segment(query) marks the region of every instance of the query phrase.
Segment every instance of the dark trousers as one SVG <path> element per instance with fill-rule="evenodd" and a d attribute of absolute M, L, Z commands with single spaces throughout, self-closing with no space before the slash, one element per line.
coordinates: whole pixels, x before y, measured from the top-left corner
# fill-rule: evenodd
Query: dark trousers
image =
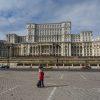
<path fill-rule="evenodd" d="M 39 80 L 37 84 L 37 87 L 44 87 L 44 80 Z"/>
<path fill-rule="evenodd" d="M 41 80 L 41 86 L 44 87 L 44 80 Z"/>

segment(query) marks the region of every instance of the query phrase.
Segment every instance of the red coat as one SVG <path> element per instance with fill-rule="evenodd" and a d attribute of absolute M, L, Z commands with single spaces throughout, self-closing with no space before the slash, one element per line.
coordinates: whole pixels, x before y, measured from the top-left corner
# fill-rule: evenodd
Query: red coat
<path fill-rule="evenodd" d="M 42 71 L 38 72 L 38 76 L 39 80 L 43 80 L 44 78 L 44 73 L 45 72 Z"/>

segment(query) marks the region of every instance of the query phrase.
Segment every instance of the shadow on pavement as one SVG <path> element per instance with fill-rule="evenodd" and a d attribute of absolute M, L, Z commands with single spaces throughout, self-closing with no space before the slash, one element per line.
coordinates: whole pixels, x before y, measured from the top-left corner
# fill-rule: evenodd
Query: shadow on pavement
<path fill-rule="evenodd" d="M 56 87 L 61 87 L 70 86 L 68 85 L 62 85 L 64 84 L 60 85 L 55 85 L 57 84 L 53 85 L 49 85 L 45 86 L 45 88 Z"/>

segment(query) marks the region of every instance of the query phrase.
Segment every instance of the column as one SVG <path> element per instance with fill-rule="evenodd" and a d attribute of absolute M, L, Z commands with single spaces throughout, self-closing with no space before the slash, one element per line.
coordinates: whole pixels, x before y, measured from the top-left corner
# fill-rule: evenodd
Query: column
<path fill-rule="evenodd" d="M 36 47 L 36 52 L 38 56 L 38 44 Z"/>
<path fill-rule="evenodd" d="M 8 51 L 9 51 L 8 54 L 9 52 L 9 57 L 13 56 L 12 55 L 12 47 L 10 47 Z"/>
<path fill-rule="evenodd" d="M 51 54 L 51 50 L 50 49 L 51 49 L 49 44 L 49 54 L 50 56 Z"/>
<path fill-rule="evenodd" d="M 32 48 L 32 54 L 31 54 L 33 57 L 33 45 L 31 46 Z"/>
<path fill-rule="evenodd" d="M 31 45 L 27 44 L 27 55 L 31 54 L 30 53 L 30 46 Z"/>
<path fill-rule="evenodd" d="M 79 47 L 79 53 L 78 51 L 80 57 L 80 44 L 78 45 Z"/>
<path fill-rule="evenodd" d="M 94 53 L 94 42 L 92 45 L 92 56 L 96 55 Z M 100 56 L 100 55 L 99 54 L 99 56 Z"/>
<path fill-rule="evenodd" d="M 17 51 L 18 49 L 17 54 L 19 57 L 19 47 L 17 47 Z"/>
<path fill-rule="evenodd" d="M 36 45 L 34 48 L 35 52 L 35 57 L 36 55 Z"/>
<path fill-rule="evenodd" d="M 39 57 L 40 53 L 40 46 L 38 44 L 37 48 L 38 52 L 37 54 Z"/>
<path fill-rule="evenodd" d="M 56 54 L 56 50 L 57 52 L 56 46 L 55 44 L 55 56 Z"/>
<path fill-rule="evenodd" d="M 23 46 L 21 44 L 21 57 L 23 54 Z"/>
<path fill-rule="evenodd" d="M 82 43 L 82 56 L 84 56 L 84 43 Z"/>
<path fill-rule="evenodd" d="M 40 47 L 41 46 L 37 45 L 37 51 L 38 49 L 37 53 L 38 57 L 40 54 Z"/>
<path fill-rule="evenodd" d="M 21 47 L 19 47 L 19 57 L 21 54 Z"/>
<path fill-rule="evenodd" d="M 40 55 L 42 55 L 42 45 L 40 43 Z"/>
<path fill-rule="evenodd" d="M 16 47 L 14 47 L 14 56 L 16 56 Z"/>
<path fill-rule="evenodd" d="M 58 49 L 58 53 L 57 53 L 59 57 L 59 46 L 56 48 Z"/>
<path fill-rule="evenodd" d="M 71 56 L 71 43 L 69 43 L 69 56 Z"/>
<path fill-rule="evenodd" d="M 37 55 L 37 47 L 35 45 L 35 55 Z"/>
<path fill-rule="evenodd" d="M 34 46 L 32 44 L 32 57 L 34 54 Z"/>
<path fill-rule="evenodd" d="M 53 43 L 52 46 L 52 55 L 54 55 L 53 48 Z"/>
<path fill-rule="evenodd" d="M 64 48 L 65 50 L 64 43 L 62 43 L 61 46 L 61 56 L 62 56 L 66 55 L 63 53 L 65 53 L 64 50 L 65 52 Z"/>
<path fill-rule="evenodd" d="M 10 52 L 9 50 L 10 54 L 10 57 L 12 57 L 13 51 L 11 46 L 10 48 Z"/>

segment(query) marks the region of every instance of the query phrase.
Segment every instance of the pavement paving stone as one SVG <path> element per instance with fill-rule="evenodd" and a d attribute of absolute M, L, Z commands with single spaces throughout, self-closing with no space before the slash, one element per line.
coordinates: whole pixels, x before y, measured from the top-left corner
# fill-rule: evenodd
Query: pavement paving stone
<path fill-rule="evenodd" d="M 33 72 L 31 71 L 27 72 L 21 71 L 0 71 L 0 100 L 100 100 L 100 74 L 97 72 L 77 72 L 59 71 L 49 71 L 45 72 L 45 87 L 43 88 L 37 88 L 36 86 L 37 80 L 38 82 L 37 75 L 37 71 Z M 82 74 L 83 78 L 81 76 Z"/>

